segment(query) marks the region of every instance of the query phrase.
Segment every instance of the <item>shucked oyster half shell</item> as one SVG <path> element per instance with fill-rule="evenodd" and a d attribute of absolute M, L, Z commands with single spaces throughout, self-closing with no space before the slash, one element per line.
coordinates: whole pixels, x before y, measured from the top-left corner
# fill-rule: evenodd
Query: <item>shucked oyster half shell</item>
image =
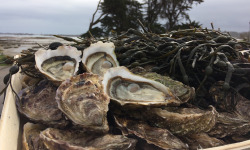
<path fill-rule="evenodd" d="M 135 149 L 135 147 L 137 140 L 125 137 L 126 136 L 120 135 L 115 135 L 107 134 L 103 135 L 89 134 L 85 132 L 74 130 L 60 130 L 52 128 L 49 128 L 40 133 L 40 137 L 44 140 L 44 142 L 48 149 L 53 150 L 131 150 Z"/>
<path fill-rule="evenodd" d="M 66 80 L 61 84 L 57 90 L 56 97 L 59 109 L 76 125 L 86 129 L 98 132 L 107 132 L 109 128 L 108 127 L 106 115 L 107 115 L 109 101 L 109 97 L 103 92 L 103 88 L 101 84 L 101 78 L 99 75 L 90 73 L 86 73 L 75 76 L 71 77 L 71 78 Z"/>
<path fill-rule="evenodd" d="M 122 105 L 128 104 L 129 105 L 135 105 L 139 106 L 146 105 L 154 105 L 158 106 L 167 105 L 173 105 L 177 106 L 182 102 L 174 95 L 173 95 L 169 88 L 158 82 L 139 76 L 132 73 L 126 68 L 124 67 L 116 67 L 114 68 L 110 68 L 105 74 L 103 78 L 103 82 L 104 90 L 110 97 L 113 100 L 117 102 Z"/>
<path fill-rule="evenodd" d="M 48 50 L 42 49 L 38 50 L 35 54 L 35 57 L 36 65 L 40 72 L 47 76 L 50 80 L 57 82 L 60 82 L 76 74 L 77 70 L 78 72 L 79 63 L 81 60 L 80 56 L 81 54 L 82 53 L 75 48 L 70 46 L 60 46 L 55 50 Z"/>
<path fill-rule="evenodd" d="M 115 47 L 113 43 L 112 42 L 108 43 L 104 43 L 100 41 L 99 42 L 92 44 L 88 48 L 84 49 L 83 54 L 82 61 L 88 71 L 98 75 L 103 76 L 107 69 L 112 68 L 110 67 L 115 67 L 119 66 L 116 56 L 114 52 Z"/>

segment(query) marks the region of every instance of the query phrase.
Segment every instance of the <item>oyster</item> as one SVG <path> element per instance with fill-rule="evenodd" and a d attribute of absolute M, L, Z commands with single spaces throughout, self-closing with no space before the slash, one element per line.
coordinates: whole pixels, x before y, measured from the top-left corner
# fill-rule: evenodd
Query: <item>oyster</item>
<path fill-rule="evenodd" d="M 145 115 L 147 115 L 152 119 L 147 120 L 154 126 L 162 128 L 166 128 L 168 129 L 174 134 L 182 135 L 191 134 L 202 132 L 207 132 L 211 130 L 214 126 L 216 121 L 217 113 L 214 107 L 209 111 L 204 111 L 197 108 L 176 108 L 172 107 L 174 108 L 167 108 L 163 109 L 159 108 L 154 108 L 146 112 Z"/>
<path fill-rule="evenodd" d="M 112 105 L 111 107 L 111 111 L 112 109 L 116 115 L 124 115 L 124 114 L 129 117 L 138 120 L 145 121 L 150 124 L 149 125 L 160 128 L 167 129 L 172 133 L 181 136 L 185 135 L 198 133 L 203 132 L 207 132 L 211 130 L 215 125 L 217 118 L 217 114 L 218 114 L 213 106 L 212 109 L 207 111 L 202 110 L 197 108 L 183 108 L 175 107 L 155 108 L 150 108 L 144 109 L 146 108 L 126 109 L 120 108 L 120 110 L 115 110 Z"/>
<path fill-rule="evenodd" d="M 174 95 L 173 95 L 169 88 L 160 83 L 131 73 L 127 68 L 123 67 L 116 67 L 114 68 L 110 68 L 105 74 L 102 82 L 104 87 L 104 91 L 109 95 L 111 99 L 117 102 L 122 105 L 129 104 L 140 106 L 145 105 L 159 105 L 157 106 L 166 105 L 173 105 L 177 106 L 182 102 Z"/>
<path fill-rule="evenodd" d="M 101 78 L 99 75 L 90 73 L 84 73 L 70 78 L 65 81 L 61 84 L 57 90 L 56 97 L 57 102 L 58 106 L 67 117 L 77 125 L 86 129 L 96 131 L 107 132 L 109 128 L 108 127 L 106 115 L 108 110 L 109 98 L 103 91 L 103 87 L 101 84 Z"/>
<path fill-rule="evenodd" d="M 49 128 L 41 132 L 40 136 L 44 141 L 44 142 L 48 149 L 53 150 L 108 150 L 113 150 L 117 149 L 125 150 L 134 149 L 137 141 L 134 139 L 128 138 L 124 136 L 120 135 L 109 135 L 111 134 L 101 135 L 89 134 L 85 132 L 73 130 L 61 130 L 50 128 Z"/>
<path fill-rule="evenodd" d="M 38 50 L 35 54 L 35 57 L 36 65 L 40 72 L 47 76 L 48 78 L 49 79 L 56 82 L 60 82 L 76 74 L 77 70 L 78 72 L 79 63 L 81 60 L 80 56 L 81 54 L 82 53 L 75 48 L 70 46 L 60 46 L 55 50 L 48 50 L 42 49 Z"/>
<path fill-rule="evenodd" d="M 234 112 L 230 113 L 222 112 L 224 113 L 219 113 L 218 116 L 215 126 L 213 127 L 211 131 L 208 132 L 209 135 L 218 138 L 223 138 L 227 136 L 232 136 L 232 135 L 236 136 L 240 135 L 241 136 L 246 134 L 250 132 L 250 124 L 249 120 L 245 120 L 242 116 L 237 113 Z"/>
<path fill-rule="evenodd" d="M 206 148 L 214 147 L 219 146 L 223 146 L 221 145 L 227 144 L 225 142 L 219 139 L 212 137 L 211 138 L 208 134 L 204 133 L 197 133 L 199 134 L 194 134 L 181 137 L 183 138 L 181 139 L 189 145 L 189 149 L 192 150 L 196 150 Z"/>
<path fill-rule="evenodd" d="M 106 71 L 110 68 L 119 66 L 116 56 L 114 52 L 115 47 L 113 43 L 104 43 L 100 41 L 99 42 L 92 44 L 88 48 L 84 49 L 83 54 L 82 61 L 88 71 L 98 75 L 103 76 Z"/>
<path fill-rule="evenodd" d="M 148 126 L 145 122 L 129 120 L 127 119 L 116 117 L 115 116 L 115 120 L 116 122 L 123 132 L 123 134 L 133 134 L 145 140 L 150 144 L 153 144 L 161 148 L 166 149 L 188 149 L 188 148 L 181 140 L 176 137 L 170 132 L 166 129 L 164 129 Z"/>
<path fill-rule="evenodd" d="M 26 88 L 20 91 L 19 94 L 20 100 L 17 96 L 16 101 L 17 108 L 20 113 L 24 115 L 28 118 L 34 121 L 49 125 L 56 126 L 66 126 L 68 122 L 64 119 L 63 114 L 58 107 L 55 98 L 56 94 L 56 90 L 57 88 L 51 83 L 47 80 L 43 80 L 37 84 Z"/>
<path fill-rule="evenodd" d="M 45 129 L 45 127 L 43 125 L 30 123 L 29 122 L 25 124 L 23 128 L 23 132 L 22 143 L 23 143 L 22 148 L 24 150 L 47 150 L 47 149 L 43 142 L 40 138 L 39 135 L 41 131 Z"/>
<path fill-rule="evenodd" d="M 152 72 L 149 72 L 145 73 L 139 74 L 146 78 L 148 78 L 155 81 L 159 82 L 168 87 L 173 93 L 174 94 L 184 103 L 194 98 L 195 94 L 195 89 L 192 87 L 190 87 L 178 81 L 176 81 L 167 76 L 163 76 L 159 74 Z"/>

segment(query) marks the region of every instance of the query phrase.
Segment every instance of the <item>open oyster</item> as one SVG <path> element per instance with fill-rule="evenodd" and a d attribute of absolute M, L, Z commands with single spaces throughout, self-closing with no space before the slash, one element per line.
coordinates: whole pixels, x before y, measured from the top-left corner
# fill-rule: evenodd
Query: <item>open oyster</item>
<path fill-rule="evenodd" d="M 169 88 L 158 82 L 139 76 L 131 73 L 127 68 L 123 67 L 114 67 L 116 68 L 111 68 L 105 73 L 103 81 L 104 91 L 109 95 L 111 99 L 117 102 L 122 105 L 129 104 L 133 104 L 138 106 L 143 105 L 159 105 L 157 106 L 166 105 L 178 105 L 182 102 L 174 95 L 173 95 Z"/>
<path fill-rule="evenodd" d="M 109 101 L 109 97 L 103 92 L 103 88 L 101 84 L 101 78 L 99 75 L 90 73 L 84 73 L 70 78 L 65 81 L 61 84 L 57 90 L 56 97 L 57 102 L 59 107 L 67 117 L 71 120 L 77 125 L 84 128 L 95 131 L 107 132 L 109 128 L 108 127 L 106 115 L 107 115 Z"/>
<path fill-rule="evenodd" d="M 114 52 L 115 47 L 113 43 L 104 43 L 100 41 L 99 42 L 92 44 L 88 48 L 84 49 L 83 54 L 82 61 L 88 71 L 98 75 L 103 76 L 104 74 L 107 70 L 108 69 L 112 67 L 116 67 L 119 66 L 116 56 Z"/>
<path fill-rule="evenodd" d="M 161 148 L 166 149 L 186 149 L 188 148 L 181 140 L 176 137 L 170 132 L 166 129 L 159 128 L 148 126 L 145 122 L 139 121 L 135 121 L 123 118 L 115 117 L 115 120 L 117 124 L 122 131 L 125 135 L 129 134 L 133 134 L 145 140 L 150 144 L 153 144 Z"/>
<path fill-rule="evenodd" d="M 77 70 L 78 72 L 79 63 L 81 60 L 80 56 L 81 54 L 82 53 L 75 48 L 70 46 L 60 46 L 55 50 L 48 50 L 42 49 L 38 50 L 35 54 L 35 57 L 36 65 L 40 72 L 47 76 L 50 80 L 57 82 L 60 82 L 76 74 Z"/>
<path fill-rule="evenodd" d="M 26 88 L 20 91 L 19 94 L 20 100 L 17 96 L 16 101 L 17 108 L 20 113 L 24 115 L 31 120 L 45 124 L 55 126 L 66 126 L 68 122 L 64 119 L 63 114 L 58 107 L 55 98 L 56 94 L 56 90 L 57 88 L 51 83 L 47 80 L 43 80 L 37 84 Z"/>
<path fill-rule="evenodd" d="M 25 124 L 23 128 L 22 146 L 23 146 L 22 149 L 25 150 L 47 150 L 47 149 L 43 142 L 40 138 L 40 132 L 44 130 L 45 128 L 45 126 L 38 124 L 36 124 L 30 123 L 29 122 Z"/>
<path fill-rule="evenodd" d="M 75 130 L 61 130 L 50 128 L 49 128 L 41 132 L 40 136 L 44 141 L 45 145 L 51 150 L 116 150 L 120 149 L 123 150 L 127 150 L 134 149 L 137 141 L 134 139 L 128 138 L 122 135 L 109 135 L 111 134 L 102 135 L 88 134 L 84 132 Z"/>

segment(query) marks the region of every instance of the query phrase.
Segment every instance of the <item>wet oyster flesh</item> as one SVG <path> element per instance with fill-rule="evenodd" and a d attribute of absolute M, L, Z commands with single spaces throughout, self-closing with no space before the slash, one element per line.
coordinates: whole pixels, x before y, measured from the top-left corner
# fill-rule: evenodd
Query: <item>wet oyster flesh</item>
<path fill-rule="evenodd" d="M 87 48 L 85 50 L 84 48 L 82 61 L 88 71 L 98 75 L 103 76 L 106 71 L 110 68 L 119 66 L 116 56 L 114 52 L 115 47 L 113 43 L 112 42 L 108 43 L 104 43 L 100 41 L 99 42 L 92 44 Z"/>
<path fill-rule="evenodd" d="M 167 87 L 155 81 L 144 78 L 143 77 L 132 74 L 129 70 L 124 67 L 114 67 L 116 68 L 111 68 L 105 73 L 103 81 L 104 91 L 109 95 L 112 100 L 116 101 L 120 104 L 123 105 L 127 104 L 144 105 L 179 105 L 181 102 Z"/>
<path fill-rule="evenodd" d="M 81 60 L 80 56 L 81 54 L 82 53 L 75 48 L 70 46 L 60 46 L 55 50 L 50 50 L 40 49 L 35 53 L 35 57 L 36 65 L 40 72 L 44 74 L 46 76 L 51 80 L 56 82 L 60 82 L 76 74 L 77 70 L 78 72 L 79 63 Z"/>

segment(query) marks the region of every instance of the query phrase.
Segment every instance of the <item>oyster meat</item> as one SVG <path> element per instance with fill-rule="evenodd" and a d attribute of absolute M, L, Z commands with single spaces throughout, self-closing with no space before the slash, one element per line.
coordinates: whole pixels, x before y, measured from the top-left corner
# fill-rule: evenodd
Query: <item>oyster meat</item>
<path fill-rule="evenodd" d="M 23 128 L 22 147 L 23 145 L 22 149 L 25 150 L 47 150 L 47 149 L 39 135 L 40 135 L 40 132 L 46 129 L 45 126 L 38 124 L 36 124 L 30 123 L 29 122 L 25 124 Z"/>
<path fill-rule="evenodd" d="M 51 80 L 59 83 L 72 76 L 73 75 L 75 75 L 78 70 L 79 64 L 81 60 L 80 56 L 81 54 L 82 53 L 75 48 L 70 46 L 60 46 L 55 50 L 48 50 L 42 49 L 38 50 L 35 54 L 35 57 L 36 65 L 40 72 L 44 74 L 46 76 Z"/>
<path fill-rule="evenodd" d="M 61 84 L 57 90 L 56 97 L 57 102 L 58 106 L 67 117 L 77 125 L 86 129 L 96 131 L 107 132 L 108 130 L 107 117 L 106 119 L 107 114 L 109 101 L 109 97 L 103 91 L 103 87 L 101 83 L 101 78 L 99 75 L 90 73 L 84 73 L 70 78 L 65 81 Z"/>
<path fill-rule="evenodd" d="M 84 49 L 83 54 L 82 61 L 88 71 L 98 75 L 103 76 L 106 71 L 110 68 L 119 66 L 116 56 L 114 52 L 115 48 L 114 44 L 112 42 L 108 43 L 104 43 L 100 41 L 99 42 L 92 44 L 88 48 Z"/>
<path fill-rule="evenodd" d="M 58 106 L 55 99 L 56 94 L 56 90 L 57 88 L 51 83 L 47 80 L 43 80 L 37 84 L 26 88 L 20 91 L 19 94 L 20 100 L 17 96 L 16 101 L 17 108 L 20 113 L 24 115 L 31 120 L 45 124 L 55 126 L 66 126 L 68 122 L 64 119 L 63 113 L 58 108 Z"/>
<path fill-rule="evenodd" d="M 133 134 L 145 140 L 150 144 L 153 144 L 161 148 L 166 149 L 188 149 L 188 148 L 181 140 L 176 137 L 170 132 L 166 129 L 156 128 L 157 127 L 152 127 L 148 125 L 144 122 L 140 121 L 135 121 L 123 118 L 115 117 L 115 120 L 117 124 L 121 129 L 125 135 L 128 134 Z"/>
<path fill-rule="evenodd" d="M 126 68 L 124 67 L 116 67 L 114 68 L 110 68 L 105 74 L 103 78 L 103 82 L 104 90 L 110 97 L 113 100 L 117 102 L 122 105 L 129 104 L 140 106 L 145 105 L 155 105 L 160 106 L 165 105 L 173 105 L 178 106 L 181 102 L 171 91 L 169 88 L 158 82 L 139 76 L 132 73 Z"/>
<path fill-rule="evenodd" d="M 134 149 L 137 141 L 134 139 L 128 138 L 122 135 L 109 135 L 111 134 L 101 135 L 89 134 L 85 132 L 74 130 L 62 130 L 51 128 L 49 128 L 40 133 L 40 137 L 44 140 L 44 142 L 48 149 L 53 150 L 116 150 L 120 149 L 123 150 L 127 150 Z"/>

